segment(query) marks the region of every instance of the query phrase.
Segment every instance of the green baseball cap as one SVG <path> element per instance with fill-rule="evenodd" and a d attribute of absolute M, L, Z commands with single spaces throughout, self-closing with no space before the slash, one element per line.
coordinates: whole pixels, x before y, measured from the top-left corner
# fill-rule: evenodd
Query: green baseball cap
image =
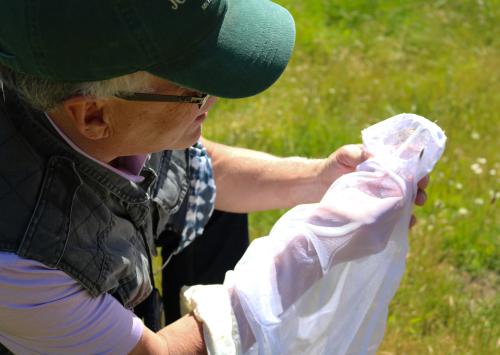
<path fill-rule="evenodd" d="M 291 56 L 295 39 L 295 28 L 293 18 L 286 9 L 268 0 L 87 0 L 83 1 L 67 0 L 0 0 L 0 63 L 16 71 L 58 81 L 71 82 L 84 82 L 104 80 L 139 71 L 145 71 L 183 86 L 213 95 L 230 98 L 251 96 L 264 90 L 274 83 L 283 72 Z"/>

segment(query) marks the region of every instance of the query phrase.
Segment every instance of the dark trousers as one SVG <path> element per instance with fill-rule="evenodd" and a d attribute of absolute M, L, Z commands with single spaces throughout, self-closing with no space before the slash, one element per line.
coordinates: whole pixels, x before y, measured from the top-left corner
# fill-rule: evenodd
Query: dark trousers
<path fill-rule="evenodd" d="M 172 258 L 163 271 L 162 278 L 163 301 L 166 324 L 170 324 L 180 318 L 179 294 L 181 287 L 185 285 L 210 284 L 222 283 L 226 272 L 234 267 L 249 245 L 248 218 L 247 214 L 237 214 L 218 211 L 214 212 L 205 228 L 203 235 L 199 236 L 194 242 L 180 253 Z M 168 252 L 165 248 L 166 253 L 162 253 L 163 258 L 167 257 Z"/>

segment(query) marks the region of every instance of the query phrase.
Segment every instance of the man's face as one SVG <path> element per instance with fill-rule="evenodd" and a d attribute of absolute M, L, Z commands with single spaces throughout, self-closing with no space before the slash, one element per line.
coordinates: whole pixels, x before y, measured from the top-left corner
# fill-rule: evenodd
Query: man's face
<path fill-rule="evenodd" d="M 206 119 L 208 110 L 212 107 L 217 99 L 211 97 L 200 109 L 197 104 L 161 102 L 148 102 L 128 101 L 121 99 L 110 99 L 104 107 L 104 114 L 111 128 L 111 137 L 120 156 L 142 154 L 164 150 L 183 149 L 192 145 L 200 138 L 202 122 Z M 168 95 L 190 96 L 196 94 L 194 91 L 180 87 L 160 78 L 153 78 L 151 86 L 154 93 Z"/>

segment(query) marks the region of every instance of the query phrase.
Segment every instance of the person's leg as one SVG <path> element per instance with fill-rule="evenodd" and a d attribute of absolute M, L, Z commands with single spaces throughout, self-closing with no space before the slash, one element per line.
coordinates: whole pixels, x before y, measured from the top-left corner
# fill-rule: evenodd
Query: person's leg
<path fill-rule="evenodd" d="M 233 269 L 249 245 L 248 230 L 248 216 L 244 214 L 234 214 L 215 210 L 205 229 L 204 233 L 200 236 L 189 246 L 179 254 L 173 257 L 163 271 L 162 276 L 163 301 L 165 312 L 165 318 L 167 325 L 180 317 L 179 300 L 179 293 L 182 286 L 187 285 L 222 283 L 226 272 Z M 164 259 L 168 256 L 162 253 Z"/>

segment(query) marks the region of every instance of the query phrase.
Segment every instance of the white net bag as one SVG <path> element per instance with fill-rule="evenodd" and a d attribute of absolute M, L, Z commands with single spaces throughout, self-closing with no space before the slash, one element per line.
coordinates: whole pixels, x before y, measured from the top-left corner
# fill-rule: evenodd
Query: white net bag
<path fill-rule="evenodd" d="M 344 176 L 335 181 L 319 203 L 297 206 L 280 218 L 267 237 L 259 238 L 252 243 L 233 271 L 228 272 L 223 285 L 195 286 L 188 289 L 184 294 L 187 305 L 204 324 L 205 338 L 209 354 L 374 354 L 383 338 L 389 303 L 398 288 L 405 267 L 408 227 L 419 180 L 430 172 L 442 154 L 446 139 L 445 134 L 438 126 L 422 117 L 411 114 L 401 114 L 367 128 L 362 133 L 364 148 L 374 156 L 360 165 L 355 172 Z"/>

